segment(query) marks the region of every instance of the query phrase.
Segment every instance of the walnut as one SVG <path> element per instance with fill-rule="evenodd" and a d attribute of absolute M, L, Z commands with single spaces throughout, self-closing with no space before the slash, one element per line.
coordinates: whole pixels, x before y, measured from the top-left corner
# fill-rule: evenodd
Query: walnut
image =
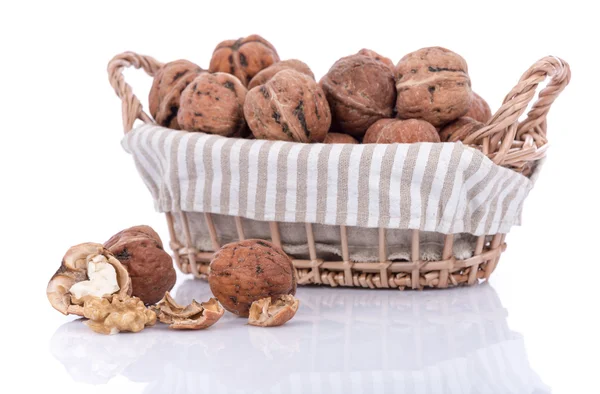
<path fill-rule="evenodd" d="M 397 97 L 396 108 L 398 117 L 403 119 L 416 118 L 425 120 L 437 127 L 456 119 L 466 113 L 469 107 L 471 98 L 471 84 L 467 64 L 461 56 L 447 49 L 439 47 L 422 48 L 405 56 L 396 65 L 396 79 Z"/>
<path fill-rule="evenodd" d="M 248 317 L 251 304 L 255 301 L 268 297 L 275 297 L 289 294 L 294 295 L 296 290 L 296 280 L 291 259 L 279 248 L 267 241 L 254 239 L 226 244 L 220 250 L 216 252 L 210 264 L 209 283 L 212 292 L 225 309 L 240 316 Z"/>
<path fill-rule="evenodd" d="M 405 143 L 428 142 L 440 142 L 440 138 L 435 128 L 429 123 L 425 121 L 416 119 L 403 120 L 395 119 L 381 119 L 371 126 L 365 135 L 362 143 Z"/>
<path fill-rule="evenodd" d="M 265 327 L 279 326 L 284 324 L 288 321 L 293 318 L 297 311 L 299 306 L 299 300 L 291 295 L 283 295 L 276 298 L 273 303 L 271 297 L 267 297 L 253 302 L 250 308 L 248 321 L 250 325 Z"/>
<path fill-rule="evenodd" d="M 321 80 L 322 87 L 325 92 L 331 109 L 332 119 L 332 127 L 334 131 L 347 133 L 357 138 L 362 138 L 369 127 L 378 120 L 382 118 L 388 118 L 392 116 L 396 95 L 394 77 L 392 70 L 382 62 L 368 56 L 356 54 L 338 60 Z"/>
<path fill-rule="evenodd" d="M 311 77 L 291 69 L 287 69 L 279 72 L 265 84 L 254 88 L 249 91 L 244 104 L 244 115 L 254 136 L 259 139 L 265 139 L 304 142 L 323 142 L 331 123 L 331 114 L 323 91 Z"/>
<path fill-rule="evenodd" d="M 180 107 L 178 115 L 178 122 L 185 131 L 199 131 L 231 137 L 236 136 L 243 136 L 247 131 L 243 111 L 243 106 L 247 90 L 236 77 L 226 73 L 217 72 L 213 74 L 206 73 L 198 76 L 183 92 L 181 96 Z"/>
<path fill-rule="evenodd" d="M 465 116 L 458 119 L 443 127 L 440 132 L 439 135 L 442 142 L 452 142 L 463 141 L 467 136 L 485 126 L 484 124 L 474 119 Z"/>
<path fill-rule="evenodd" d="M 279 61 L 279 57 L 273 45 L 259 35 L 252 35 L 236 40 L 229 40 L 221 42 L 214 51 L 210 63 L 209 72 L 224 72 L 235 75 L 245 87 L 255 75 L 262 70 Z"/>
<path fill-rule="evenodd" d="M 480 96 L 474 92 L 472 92 L 471 103 L 467 112 L 464 116 L 469 117 L 478 121 L 482 123 L 487 123 L 491 119 L 492 115 L 490 107 L 486 101 Z"/>
<path fill-rule="evenodd" d="M 138 297 L 123 297 L 113 296 L 111 302 L 106 298 L 98 298 L 92 297 L 87 299 L 83 308 L 83 313 L 85 317 L 90 319 L 84 323 L 94 331 L 99 333 L 112 335 L 122 331 L 137 332 L 141 331 L 147 326 L 153 326 L 156 322 L 156 314 L 152 311 L 146 308 L 143 302 Z"/>
<path fill-rule="evenodd" d="M 65 315 L 72 314 L 83 316 L 83 304 L 88 297 L 100 297 L 115 294 L 122 297 L 130 295 L 132 290 L 131 281 L 128 273 L 124 266 L 116 259 L 110 251 L 99 244 L 93 243 L 85 243 L 71 247 L 66 253 L 59 268 L 49 281 L 46 292 L 51 305 L 57 310 Z M 75 285 L 75 296 L 70 292 Z M 88 272 L 92 272 L 92 278 L 88 277 Z M 97 276 L 96 271 L 102 271 Z M 84 285 L 77 285 L 83 281 Z M 113 267 L 107 269 L 107 265 Z"/>
<path fill-rule="evenodd" d="M 159 321 L 162 323 L 169 324 L 169 328 L 174 329 L 182 329 L 195 330 L 208 328 L 218 321 L 224 315 L 224 310 L 219 304 L 216 299 L 212 298 L 207 302 L 203 303 L 199 303 L 193 300 L 191 304 L 187 306 L 179 305 L 167 291 L 164 297 L 153 309 L 156 313 Z"/>
<path fill-rule="evenodd" d="M 366 56 L 371 57 L 383 63 L 388 66 L 393 70 L 395 66 L 391 59 L 388 58 L 381 55 L 374 51 L 369 49 L 363 48 L 357 54 Z"/>
<path fill-rule="evenodd" d="M 314 80 L 315 79 L 314 75 L 308 65 L 301 61 L 296 59 L 292 59 L 288 60 L 282 61 L 273 64 L 270 66 L 262 70 L 253 77 L 248 86 L 249 90 L 257 86 L 264 84 L 271 79 L 274 75 L 283 70 L 292 69 L 304 74 L 310 77 Z"/>
<path fill-rule="evenodd" d="M 153 304 L 160 300 L 165 292 L 172 289 L 176 281 L 176 274 L 171 256 L 163 249 L 163 245 L 159 236 L 151 227 L 143 225 L 129 228 L 116 234 L 104 243 L 104 247 L 110 251 L 122 264 L 128 272 L 131 279 L 132 295 L 138 297 L 146 304 Z"/>
<path fill-rule="evenodd" d="M 331 144 L 338 143 L 353 144 L 357 144 L 359 143 L 356 139 L 351 136 L 347 134 L 339 133 L 328 133 L 325 138 L 324 142 L 322 143 Z"/>
<path fill-rule="evenodd" d="M 199 74 L 205 72 L 202 68 L 193 63 L 186 60 L 179 60 L 167 63 L 156 73 L 149 95 L 149 109 L 152 116 L 156 121 L 160 125 L 174 129 L 180 129 L 177 117 L 181 94 L 190 82 Z"/>

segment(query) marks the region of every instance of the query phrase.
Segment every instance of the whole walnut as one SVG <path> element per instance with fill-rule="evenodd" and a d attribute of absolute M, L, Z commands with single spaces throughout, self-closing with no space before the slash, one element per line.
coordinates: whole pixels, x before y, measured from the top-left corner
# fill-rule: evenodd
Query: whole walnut
<path fill-rule="evenodd" d="M 357 144 L 359 143 L 356 139 L 351 136 L 347 134 L 339 133 L 328 133 L 325 138 L 324 142 L 322 143 L 331 144 L 339 143 L 352 144 Z"/>
<path fill-rule="evenodd" d="M 264 84 L 271 79 L 274 75 L 283 70 L 292 69 L 304 74 L 310 77 L 314 80 L 314 75 L 308 66 L 303 62 L 299 60 L 295 59 L 289 59 L 291 60 L 286 60 L 275 63 L 268 67 L 262 70 L 253 77 L 248 86 L 248 89 L 251 89 L 257 86 Z"/>
<path fill-rule="evenodd" d="M 462 141 L 468 136 L 474 132 L 484 127 L 484 124 L 472 118 L 464 116 L 454 121 L 443 127 L 440 131 L 439 135 L 442 142 L 453 142 Z"/>
<path fill-rule="evenodd" d="M 254 88 L 248 92 L 244 106 L 244 115 L 253 134 L 257 139 L 264 139 L 303 142 L 323 142 L 331 124 L 331 113 L 324 93 L 317 83 L 309 76 L 294 70 L 288 69 L 279 72 L 265 84 Z"/>
<path fill-rule="evenodd" d="M 181 93 L 194 78 L 199 74 L 205 72 L 204 70 L 195 64 L 186 60 L 179 60 L 167 63 L 161 67 L 155 75 L 149 95 L 149 109 L 152 116 L 156 121 L 160 125 L 174 129 L 180 129 L 177 118 Z"/>
<path fill-rule="evenodd" d="M 491 119 L 492 115 L 490 107 L 486 101 L 480 96 L 474 92 L 472 93 L 471 103 L 467 112 L 464 116 L 469 117 L 478 121 L 482 123 L 487 123 Z"/>
<path fill-rule="evenodd" d="M 217 72 L 217 73 L 205 73 L 200 75 L 190 83 L 181 96 L 180 107 L 178 115 L 178 122 L 185 131 L 199 131 L 226 136 L 244 136 L 246 129 L 246 124 L 243 113 L 243 106 L 247 92 L 247 90 L 237 78 L 230 74 Z"/>
<path fill-rule="evenodd" d="M 279 57 L 273 45 L 259 35 L 252 35 L 236 40 L 227 40 L 218 44 L 212 55 L 209 68 L 209 72 L 225 72 L 235 75 L 245 87 L 255 75 L 262 70 L 279 61 Z"/>
<path fill-rule="evenodd" d="M 363 48 L 357 53 L 360 55 L 368 56 L 373 58 L 379 61 L 392 68 L 393 69 L 395 65 L 394 64 L 391 59 L 381 55 L 374 51 L 369 49 Z"/>
<path fill-rule="evenodd" d="M 176 281 L 176 275 L 171 256 L 163 249 L 163 245 L 159 236 L 151 227 L 143 225 L 135 226 L 117 233 L 104 243 L 104 247 L 110 251 L 121 263 L 127 270 L 132 282 L 132 295 L 139 298 L 146 304 L 154 304 L 164 297 L 165 292 L 172 289 Z"/>
<path fill-rule="evenodd" d="M 229 243 L 216 252 L 210 264 L 209 283 L 212 292 L 225 309 L 239 316 L 248 317 L 250 308 L 253 302 L 270 296 L 274 303 L 278 296 L 290 294 L 294 296 L 296 289 L 296 281 L 292 261 L 282 250 L 269 242 L 255 239 Z"/>
<path fill-rule="evenodd" d="M 381 143 L 385 144 L 392 143 L 405 143 L 428 142 L 440 142 L 440 138 L 436 129 L 429 123 L 425 121 L 417 119 L 402 120 L 396 119 L 382 119 L 373 124 L 368 130 L 363 140 L 364 144 L 373 143 Z"/>
<path fill-rule="evenodd" d="M 439 47 L 422 48 L 405 56 L 396 64 L 396 84 L 397 94 L 396 109 L 398 117 L 403 119 L 416 118 L 425 120 L 437 127 L 463 116 L 468 110 L 471 100 L 471 85 L 466 61 L 459 55 L 447 49 Z"/>
<path fill-rule="evenodd" d="M 358 138 L 362 138 L 368 128 L 379 119 L 392 117 L 396 95 L 393 72 L 388 66 L 372 57 L 356 54 L 338 60 L 321 80 L 322 86 L 330 106 L 332 115 L 332 128 L 337 132 L 343 132 Z"/>

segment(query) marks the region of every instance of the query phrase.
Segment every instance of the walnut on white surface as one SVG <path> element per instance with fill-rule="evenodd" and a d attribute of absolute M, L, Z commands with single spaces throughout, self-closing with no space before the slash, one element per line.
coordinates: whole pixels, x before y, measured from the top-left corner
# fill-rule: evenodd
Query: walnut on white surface
<path fill-rule="evenodd" d="M 294 317 L 299 307 L 299 300 L 291 295 L 280 295 L 273 303 L 271 297 L 264 298 L 257 301 L 253 302 L 250 308 L 249 317 L 248 321 L 250 325 L 265 327 L 278 326 L 282 325 Z"/>
<path fill-rule="evenodd" d="M 184 306 L 177 303 L 172 297 L 169 292 L 166 292 L 164 298 L 158 303 L 153 308 L 157 315 L 159 321 L 163 323 L 168 324 L 170 329 L 191 330 L 196 330 L 208 328 L 218 321 L 224 315 L 224 309 L 215 298 L 211 298 L 209 301 L 201 303 L 193 300 L 191 304 Z"/>
<path fill-rule="evenodd" d="M 125 331 L 132 332 L 138 332 L 142 330 L 147 326 L 153 326 L 156 322 L 156 315 L 154 311 L 147 309 L 142 301 L 136 297 L 123 297 L 113 296 L 111 301 L 107 298 L 87 297 L 83 307 L 83 313 L 85 317 L 90 319 L 84 323 L 95 332 L 110 335 Z"/>

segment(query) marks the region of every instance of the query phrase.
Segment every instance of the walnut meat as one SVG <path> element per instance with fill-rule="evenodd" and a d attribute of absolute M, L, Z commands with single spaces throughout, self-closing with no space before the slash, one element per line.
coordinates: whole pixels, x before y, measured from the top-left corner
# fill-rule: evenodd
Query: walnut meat
<path fill-rule="evenodd" d="M 182 92 L 178 117 L 178 122 L 185 131 L 199 131 L 231 137 L 245 135 L 246 125 L 243 113 L 243 106 L 247 91 L 238 79 L 230 74 L 217 72 L 213 74 L 206 73 L 199 76 Z"/>
<path fill-rule="evenodd" d="M 210 264 L 209 283 L 212 292 L 225 309 L 240 316 L 248 317 L 250 308 L 253 302 L 268 297 L 276 298 L 281 295 L 294 295 L 296 290 L 296 281 L 292 261 L 282 250 L 269 242 L 261 240 L 252 239 L 225 245 L 215 254 Z"/>
<path fill-rule="evenodd" d="M 394 64 L 391 59 L 381 55 L 374 51 L 369 49 L 363 48 L 357 53 L 360 55 L 368 56 L 373 58 L 383 63 L 393 69 L 394 68 Z"/>
<path fill-rule="evenodd" d="M 331 144 L 339 143 L 352 144 L 358 144 L 358 141 L 350 135 L 341 133 L 328 133 L 325 138 L 324 142 L 322 143 Z"/>
<path fill-rule="evenodd" d="M 162 242 L 158 234 L 149 226 L 135 226 L 117 233 L 104 243 L 104 247 L 114 254 L 128 272 L 132 282 L 132 295 L 138 297 L 146 304 L 153 304 L 159 301 L 167 291 L 172 289 L 176 281 L 176 274 L 171 257 L 163 248 Z"/>
<path fill-rule="evenodd" d="M 164 298 L 153 307 L 153 309 L 157 315 L 159 321 L 165 324 L 169 324 L 169 328 L 179 330 L 196 330 L 208 328 L 218 321 L 224 315 L 224 310 L 219 304 L 216 299 L 212 298 L 207 302 L 203 303 L 199 303 L 192 299 L 192 304 L 185 306 L 179 305 L 172 297 L 169 292 L 166 292 Z"/>
<path fill-rule="evenodd" d="M 151 115 L 156 121 L 160 125 L 174 129 L 180 129 L 177 118 L 181 93 L 191 81 L 195 79 L 198 74 L 205 72 L 204 70 L 195 64 L 186 60 L 179 60 L 167 63 L 159 69 L 155 76 L 149 95 L 149 107 Z"/>
<path fill-rule="evenodd" d="M 265 327 L 270 327 L 283 325 L 288 321 L 293 318 L 297 311 L 299 306 L 299 300 L 291 295 L 283 295 L 278 297 L 273 302 L 271 297 L 269 297 L 253 302 L 250 309 L 248 321 L 250 325 Z"/>
<path fill-rule="evenodd" d="M 462 116 L 468 111 L 471 99 L 471 85 L 466 61 L 459 55 L 447 49 L 439 47 L 422 48 L 405 56 L 396 64 L 396 84 L 397 94 L 396 109 L 398 117 L 403 119 L 416 118 L 425 120 L 438 127 Z"/>
<path fill-rule="evenodd" d="M 113 296 L 111 301 L 105 298 L 91 298 L 86 301 L 83 308 L 83 315 L 90 320 L 84 323 L 94 331 L 100 333 L 110 335 L 125 331 L 132 332 L 138 332 L 142 330 L 147 326 L 153 326 L 156 322 L 156 314 L 152 311 L 146 308 L 144 304 L 139 298 L 133 297 L 123 297 Z"/>
<path fill-rule="evenodd" d="M 435 128 L 429 123 L 422 120 L 414 119 L 405 120 L 393 119 L 383 119 L 378 121 L 369 128 L 363 140 L 363 143 L 405 143 L 428 142 L 440 142 L 440 138 Z"/>
<path fill-rule="evenodd" d="M 310 77 L 314 80 L 314 75 L 309 67 L 303 62 L 294 58 L 289 60 L 281 61 L 273 64 L 270 66 L 262 70 L 253 77 L 248 86 L 248 89 L 251 89 L 257 86 L 265 84 L 268 81 L 276 74 L 281 71 L 288 69 L 294 70 L 304 74 Z"/>
<path fill-rule="evenodd" d="M 382 62 L 372 57 L 356 54 L 338 60 L 321 80 L 321 84 L 330 106 L 332 115 L 332 127 L 334 131 L 347 133 L 356 138 L 362 138 L 367 129 L 380 118 L 388 118 L 392 116 L 396 95 L 394 77 L 392 70 Z"/>
<path fill-rule="evenodd" d="M 331 114 L 323 91 L 311 77 L 294 70 L 288 69 L 279 72 L 265 84 L 254 88 L 249 91 L 244 104 L 244 115 L 254 136 L 259 139 L 264 139 L 303 142 L 323 142 L 331 123 Z"/>
<path fill-rule="evenodd" d="M 468 136 L 474 132 L 484 127 L 484 124 L 474 119 L 465 116 L 458 119 L 442 128 L 439 134 L 442 142 L 453 142 L 462 141 Z"/>
<path fill-rule="evenodd" d="M 486 101 L 480 96 L 474 92 L 472 94 L 471 103 L 467 112 L 464 116 L 471 118 L 482 123 L 487 123 L 491 119 L 492 115 L 490 107 Z"/>
<path fill-rule="evenodd" d="M 279 61 L 279 57 L 273 45 L 259 35 L 253 35 L 235 40 L 227 40 L 218 44 L 212 55 L 209 68 L 209 72 L 223 72 L 235 75 L 241 81 L 244 86 L 247 86 L 251 79 L 262 70 Z"/>

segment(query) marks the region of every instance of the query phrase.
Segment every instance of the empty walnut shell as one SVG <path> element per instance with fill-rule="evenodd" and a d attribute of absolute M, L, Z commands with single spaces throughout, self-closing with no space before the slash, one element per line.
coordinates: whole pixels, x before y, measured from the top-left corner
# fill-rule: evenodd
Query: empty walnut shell
<path fill-rule="evenodd" d="M 304 74 L 310 77 L 314 80 L 314 75 L 308 66 L 303 62 L 299 60 L 295 59 L 289 59 L 291 60 L 286 60 L 275 63 L 268 67 L 262 70 L 253 77 L 248 86 L 249 90 L 257 86 L 265 84 L 268 81 L 276 74 L 281 71 L 288 69 L 294 70 Z"/>
<path fill-rule="evenodd" d="M 360 55 L 368 56 L 373 58 L 383 63 L 393 69 L 394 69 L 394 64 L 391 59 L 381 55 L 374 51 L 369 49 L 363 48 L 357 53 Z"/>
<path fill-rule="evenodd" d="M 458 119 L 442 128 L 439 134 L 440 138 L 442 142 L 453 142 L 462 141 L 468 136 L 474 132 L 484 127 L 484 124 L 474 119 L 465 116 Z"/>
<path fill-rule="evenodd" d="M 396 109 L 398 117 L 403 119 L 416 118 L 425 120 L 437 127 L 443 125 L 464 115 L 469 108 L 471 97 L 471 85 L 466 61 L 459 55 L 447 49 L 439 47 L 432 47 L 418 50 L 403 57 L 396 66 L 396 81 L 397 96 Z"/>
<path fill-rule="evenodd" d="M 251 304 L 255 301 L 268 297 L 276 297 L 282 295 L 295 294 L 296 288 L 296 281 L 292 261 L 281 249 L 267 241 L 251 239 L 225 245 L 220 250 L 216 252 L 210 264 L 209 283 L 212 292 L 225 309 L 240 316 L 248 317 Z"/>
<path fill-rule="evenodd" d="M 103 244 L 122 264 L 128 272 L 131 279 L 132 295 L 138 297 L 146 304 L 153 304 L 159 301 L 167 291 L 172 289 L 176 281 L 176 274 L 171 256 L 164 250 L 162 242 L 158 234 L 150 226 L 135 226 L 117 233 Z"/>
<path fill-rule="evenodd" d="M 338 60 L 321 80 L 321 84 L 330 106 L 332 117 L 332 128 L 337 132 L 347 133 L 357 138 L 361 138 L 369 127 L 378 120 L 382 118 L 388 118 L 392 116 L 396 95 L 393 71 L 386 65 L 372 57 L 356 54 Z"/>
<path fill-rule="evenodd" d="M 236 40 L 227 40 L 218 44 L 212 55 L 209 68 L 209 72 L 223 72 L 235 75 L 241 81 L 244 86 L 247 86 L 251 79 L 262 70 L 279 61 L 279 57 L 273 45 L 259 35 L 252 35 Z"/>
<path fill-rule="evenodd" d="M 248 92 L 244 106 L 244 115 L 253 134 L 257 139 L 264 139 L 303 142 L 323 142 L 331 123 L 331 115 L 327 101 L 321 87 L 310 77 L 292 69 L 288 69 L 279 72 L 265 84 L 254 88 Z"/>
<path fill-rule="evenodd" d="M 178 117 L 178 121 L 182 129 L 189 131 L 199 131 L 231 137 L 245 135 L 246 125 L 243 112 L 243 106 L 247 91 L 238 79 L 230 74 L 217 72 L 213 74 L 205 73 L 200 75 L 190 83 L 181 96 L 180 107 Z"/>
<path fill-rule="evenodd" d="M 156 74 L 149 95 L 149 109 L 152 116 L 156 121 L 160 125 L 174 129 L 180 129 L 177 119 L 177 115 L 179 107 L 180 95 L 190 82 L 199 74 L 205 72 L 204 70 L 195 64 L 186 60 L 179 60 L 167 63 L 160 68 Z"/>
<path fill-rule="evenodd" d="M 117 260 L 109 250 L 104 248 L 101 244 L 91 243 L 84 243 L 72 247 L 67 251 L 62 260 L 60 268 L 56 272 L 49 281 L 46 292 L 51 305 L 57 310 L 65 315 L 72 314 L 83 316 L 83 305 L 86 299 L 80 300 L 75 300 L 72 296 L 69 291 L 74 284 L 88 280 L 87 271 L 88 263 L 95 257 L 102 254 L 115 269 L 119 289 L 116 295 L 122 297 L 131 295 L 132 288 L 130 278 L 128 273 L 124 266 Z"/>
<path fill-rule="evenodd" d="M 480 96 L 474 92 L 472 93 L 471 103 L 467 112 L 464 116 L 469 117 L 473 119 L 482 123 L 487 123 L 491 119 L 492 115 L 490 107 L 486 101 Z"/>
<path fill-rule="evenodd" d="M 277 297 L 273 302 L 271 297 L 269 297 L 253 302 L 250 309 L 249 314 L 248 323 L 255 326 L 268 327 L 281 326 L 293 318 L 297 311 L 299 306 L 299 300 L 291 295 L 284 295 Z"/>
<path fill-rule="evenodd" d="M 440 138 L 435 128 L 429 123 L 425 121 L 416 119 L 403 120 L 395 119 L 381 119 L 371 126 L 365 135 L 362 143 L 405 143 L 428 142 L 440 142 Z"/>
<path fill-rule="evenodd" d="M 356 139 L 351 136 L 347 134 L 339 133 L 328 133 L 325 138 L 324 142 L 322 143 L 331 144 L 339 143 L 352 144 L 357 144 L 359 143 Z"/>
<path fill-rule="evenodd" d="M 169 328 L 179 330 L 196 330 L 208 328 L 218 321 L 224 315 L 224 310 L 216 299 L 212 298 L 207 302 L 199 303 L 192 299 L 192 303 L 186 306 L 179 305 L 172 297 L 169 292 L 166 292 L 162 300 L 155 305 L 152 309 L 156 312 L 158 319 L 161 323 L 169 324 Z"/>

